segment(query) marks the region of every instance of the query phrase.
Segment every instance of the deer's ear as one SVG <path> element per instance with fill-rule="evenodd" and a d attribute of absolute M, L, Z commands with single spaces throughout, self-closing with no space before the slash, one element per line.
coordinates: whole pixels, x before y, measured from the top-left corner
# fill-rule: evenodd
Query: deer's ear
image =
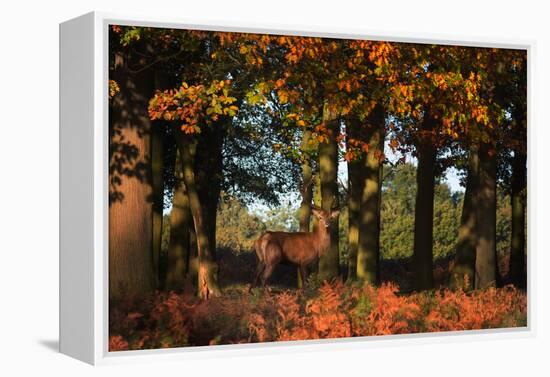
<path fill-rule="evenodd" d="M 340 213 L 340 210 L 334 210 L 336 211 L 332 211 L 330 215 L 331 219 L 333 219 L 337 217 Z"/>
<path fill-rule="evenodd" d="M 320 218 L 321 215 L 320 210 L 314 207 L 312 209 L 312 213 L 318 218 Z"/>

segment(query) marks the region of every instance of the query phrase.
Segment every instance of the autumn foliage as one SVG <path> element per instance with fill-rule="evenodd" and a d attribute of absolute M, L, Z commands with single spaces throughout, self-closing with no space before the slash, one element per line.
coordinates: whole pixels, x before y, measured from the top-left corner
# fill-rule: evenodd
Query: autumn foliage
<path fill-rule="evenodd" d="M 369 285 L 345 284 L 338 280 L 331 283 L 323 283 L 318 290 L 270 292 L 256 289 L 248 295 L 238 291 L 229 292 L 224 296 L 205 301 L 186 293 L 158 293 L 144 299 L 130 299 L 112 304 L 110 315 L 109 351 L 201 345 L 207 345 L 316 339 L 447 331 L 516 327 L 526 326 L 527 299 L 525 293 L 511 286 L 475 291 L 467 293 L 461 290 L 441 290 L 401 295 L 397 285 L 388 282 L 378 287 Z"/>
<path fill-rule="evenodd" d="M 219 119 L 220 116 L 235 116 L 238 108 L 233 104 L 237 99 L 229 95 L 230 80 L 224 80 L 220 81 L 214 81 L 208 86 L 200 85 L 189 85 L 184 82 L 180 88 L 162 91 L 158 91 L 150 101 L 148 110 L 150 118 L 154 120 L 177 121 L 181 122 L 181 129 L 183 133 L 188 134 L 201 133 L 201 122 L 208 124 Z"/>

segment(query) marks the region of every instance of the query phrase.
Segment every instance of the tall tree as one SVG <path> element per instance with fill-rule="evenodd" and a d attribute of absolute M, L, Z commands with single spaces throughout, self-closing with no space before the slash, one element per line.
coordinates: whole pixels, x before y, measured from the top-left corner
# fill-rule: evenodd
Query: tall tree
<path fill-rule="evenodd" d="M 421 130 L 427 136 L 420 136 L 417 145 L 418 166 L 417 169 L 417 190 L 415 210 L 414 246 L 413 257 L 415 276 L 415 286 L 417 290 L 425 290 L 434 288 L 433 271 L 433 224 L 434 202 L 434 191 L 436 168 L 436 159 L 437 151 L 432 139 L 435 120 L 431 114 L 429 108 L 426 108 L 422 123 Z"/>
<path fill-rule="evenodd" d="M 468 159 L 467 179 L 459 230 L 455 260 L 450 275 L 450 286 L 455 288 L 470 289 L 474 289 L 475 279 L 476 251 L 477 236 L 477 215 L 476 217 L 478 195 L 475 195 L 478 191 L 479 163 L 479 158 L 477 145 L 473 144 L 470 148 Z"/>
<path fill-rule="evenodd" d="M 511 94 L 512 114 L 511 137 L 513 142 L 511 142 L 513 153 L 511 185 L 512 223 L 511 252 L 509 275 L 512 282 L 519 287 L 527 288 L 526 263 L 526 220 L 527 198 L 527 55 L 525 51 L 516 51 L 512 56 L 511 68 L 508 75 L 513 78 L 507 93 Z"/>
<path fill-rule="evenodd" d="M 479 168 L 477 197 L 476 202 L 477 227 L 476 236 L 477 234 L 475 269 L 475 288 L 478 289 L 486 288 L 497 283 L 496 228 L 496 152 L 493 146 L 483 143 L 478 150 L 479 156 Z"/>
<path fill-rule="evenodd" d="M 399 126 L 396 138 L 405 150 L 407 144 L 418 159 L 417 183 L 418 187 L 415 209 L 415 235 L 414 258 L 416 288 L 420 290 L 433 288 L 433 228 L 434 188 L 435 178 L 443 172 L 445 160 L 452 161 L 460 150 L 456 145 L 462 143 L 465 149 L 469 148 L 470 143 L 479 143 L 482 133 L 488 141 L 488 106 L 482 87 L 485 76 L 480 70 L 484 63 L 479 50 L 453 46 L 419 45 L 402 45 L 400 49 L 402 53 L 402 62 L 407 68 L 402 70 L 393 96 L 390 101 L 392 112 Z M 438 157 L 447 154 L 451 157 Z M 472 192 L 476 197 L 478 192 Z"/>
<path fill-rule="evenodd" d="M 216 249 L 216 219 L 221 190 L 223 175 L 222 149 L 226 130 L 229 126 L 231 120 L 225 117 L 221 117 L 216 123 L 215 127 L 204 128 L 200 135 L 197 135 L 197 153 L 195 157 L 194 164 L 197 188 L 203 207 L 204 224 L 209 240 L 209 244 L 214 254 Z"/>
<path fill-rule="evenodd" d="M 451 283 L 461 286 L 460 280 L 465 276 L 471 280 L 473 270 L 473 279 L 470 283 L 470 287 L 481 288 L 501 283 L 500 274 L 498 270 L 496 241 L 497 159 L 499 155 L 508 155 L 501 150 L 516 144 L 517 135 L 510 131 L 508 113 L 513 113 L 513 99 L 516 85 L 514 78 L 518 73 L 506 67 L 513 67 L 517 58 L 515 50 L 504 50 L 477 48 L 459 50 L 457 54 L 460 58 L 462 76 L 467 77 L 465 89 L 467 103 L 470 108 L 470 117 L 463 115 L 459 118 L 467 119 L 461 127 L 453 127 L 461 144 L 470 151 L 466 198 L 464 204 L 461 232 L 464 236 L 459 246 Z M 475 242 L 475 255 L 472 255 L 472 246 Z M 468 228 L 474 228 L 476 233 L 472 232 Z M 521 141 L 517 144 L 525 145 Z M 500 161 L 501 165 L 507 162 Z"/>
<path fill-rule="evenodd" d="M 163 129 L 157 125 L 152 127 L 151 136 L 151 166 L 152 188 L 153 213 L 152 224 L 152 242 L 153 266 L 156 285 L 158 287 L 159 271 L 159 264 L 162 241 L 162 234 L 163 218 L 164 200 L 163 161 Z"/>
<path fill-rule="evenodd" d="M 320 143 L 319 148 L 319 168 L 321 199 L 321 208 L 326 211 L 330 211 L 339 206 L 338 181 L 338 145 L 336 140 L 336 136 L 339 132 L 339 121 L 334 111 L 326 101 L 323 110 L 323 121 L 328 131 L 328 139 L 326 143 Z M 328 280 L 339 276 L 339 232 L 338 225 L 331 227 L 330 241 L 330 245 L 328 249 L 320 258 L 318 275 L 321 280 Z M 338 224 L 338 216 L 333 220 L 334 224 Z"/>
<path fill-rule="evenodd" d="M 349 119 L 346 129 L 347 137 L 347 149 L 344 157 L 347 161 L 350 175 L 349 220 L 350 229 L 349 246 L 351 251 L 348 266 L 351 278 L 356 277 L 374 284 L 380 282 L 380 234 L 381 224 L 380 215 L 385 141 L 388 98 L 392 93 L 398 70 L 396 63 L 399 59 L 399 51 L 392 43 L 368 41 L 350 41 L 345 52 L 348 60 L 343 71 L 338 74 L 339 80 L 337 84 L 343 94 L 339 95 L 342 111 Z M 356 246 L 355 241 L 354 227 L 357 227 Z"/>
<path fill-rule="evenodd" d="M 302 198 L 301 199 L 301 203 L 298 214 L 299 225 L 302 232 L 308 232 L 310 228 L 311 213 L 311 209 L 313 197 L 313 171 L 310 160 L 305 156 L 301 164 L 302 182 L 300 190 Z M 308 130 L 304 130 L 302 138 L 301 149 L 307 152 L 309 141 L 311 137 L 311 132 Z"/>
<path fill-rule="evenodd" d="M 166 278 L 164 284 L 164 288 L 168 290 L 178 290 L 183 288 L 186 275 L 189 269 L 190 253 L 190 229 L 193 225 L 190 209 L 189 199 L 184 181 L 183 182 L 182 160 L 178 152 L 176 159 L 175 174 L 176 179 L 174 189 L 172 205 L 172 209 L 170 213 L 170 237 L 167 255 L 167 267 Z"/>
<path fill-rule="evenodd" d="M 203 210 L 203 206 L 199 196 L 195 179 L 194 158 L 196 152 L 197 142 L 190 137 L 183 135 L 177 139 L 182 161 L 183 178 L 187 191 L 197 240 L 199 268 L 198 273 L 198 286 L 199 296 L 203 298 L 208 298 L 211 296 L 218 296 L 221 292 L 217 281 L 218 267 L 215 262 L 213 250 L 210 244 L 210 239 L 204 219 Z"/>
<path fill-rule="evenodd" d="M 512 282 L 519 287 L 523 288 L 527 288 L 526 265 L 526 231 L 527 175 L 526 167 L 527 163 L 527 155 L 517 150 L 514 155 L 512 170 L 512 192 L 511 196 L 512 206 L 512 226 L 511 249 L 509 274 Z"/>
<path fill-rule="evenodd" d="M 111 102 L 111 133 L 110 156 L 111 160 L 110 251 L 110 286 L 112 297 L 120 296 L 123 290 L 133 293 L 146 293 L 158 284 L 160 251 L 162 230 L 163 187 L 162 172 L 162 131 L 159 124 L 152 129 L 146 106 L 157 88 L 165 89 L 174 79 L 180 66 L 176 61 L 184 55 L 191 57 L 200 47 L 193 33 L 167 29 L 126 26 L 112 26 L 110 30 L 110 47 L 114 53 L 110 60 L 111 78 L 120 90 Z"/>
<path fill-rule="evenodd" d="M 313 195 L 313 171 L 310 158 L 309 159 L 310 149 L 311 131 L 307 130 L 304 130 L 302 136 L 300 148 L 303 153 L 301 166 L 302 180 L 302 184 L 300 189 L 301 197 L 301 204 L 298 212 L 299 230 L 302 232 L 310 232 L 310 226 Z M 302 277 L 298 267 L 297 271 L 298 287 L 300 288 L 306 283 L 302 281 Z"/>
<path fill-rule="evenodd" d="M 117 36 L 111 33 L 112 51 L 110 76 L 118 85 L 120 90 L 110 103 L 110 136 L 109 155 L 110 159 L 109 220 L 109 294 L 111 299 L 117 299 L 129 295 L 144 294 L 150 292 L 155 287 L 155 278 L 153 272 L 153 260 L 151 252 L 152 240 L 152 202 L 150 197 L 152 193 L 150 169 L 151 149 L 151 141 L 150 137 L 151 123 L 147 114 L 147 101 L 153 93 L 154 78 L 152 69 L 145 69 L 136 73 L 130 68 L 136 66 L 145 66 L 146 62 L 135 52 L 144 51 L 149 53 L 150 47 L 147 43 L 136 44 L 131 51 L 119 44 Z"/>
<path fill-rule="evenodd" d="M 348 280 L 355 280 L 357 277 L 357 256 L 359 237 L 359 221 L 361 200 L 365 181 L 363 175 L 362 162 L 364 158 L 350 160 L 347 164 L 348 172 L 348 186 L 349 190 L 348 203 Z M 347 149 L 351 151 L 353 141 L 359 138 L 358 131 L 361 128 L 360 121 L 357 117 L 347 117 L 346 122 L 347 134 L 348 138 L 347 143 Z"/>
<path fill-rule="evenodd" d="M 365 140 L 368 140 L 368 152 L 362 158 L 362 177 L 363 182 L 358 186 L 362 188 L 360 200 L 360 205 L 358 227 L 357 269 L 356 276 L 365 281 L 375 284 L 379 282 L 380 274 L 379 262 L 380 256 L 380 220 L 381 170 L 383 165 L 384 147 L 385 112 L 382 106 L 376 105 L 368 117 L 364 130 L 366 134 Z"/>
<path fill-rule="evenodd" d="M 156 286 L 159 287 L 165 283 L 161 281 L 160 266 L 160 258 L 162 245 L 164 200 L 165 184 L 165 170 L 164 162 L 170 158 L 170 151 L 165 145 L 166 140 L 172 142 L 172 138 L 167 138 L 166 129 L 170 126 L 162 121 L 158 121 L 152 125 L 151 134 L 151 172 L 153 211 L 152 228 L 152 244 L 153 264 Z M 173 67 L 167 64 L 157 64 L 152 65 L 154 69 L 154 80 L 155 90 L 164 90 L 173 86 L 175 81 L 174 78 L 177 75 L 173 71 Z"/>
<path fill-rule="evenodd" d="M 223 117 L 234 117 L 238 108 L 233 104 L 237 99 L 229 95 L 230 81 L 213 81 L 207 86 L 200 84 L 191 86 L 184 82 L 180 88 L 157 92 L 149 103 L 149 115 L 153 120 L 158 119 L 173 121 L 174 135 L 182 163 L 183 180 L 186 188 L 195 231 L 198 254 L 198 292 L 200 297 L 205 298 L 216 296 L 221 293 L 217 279 L 218 268 L 215 258 L 215 254 L 211 243 L 212 235 L 204 213 L 206 206 L 204 199 L 200 197 L 196 179 L 197 171 L 196 157 L 200 134 L 217 126 L 221 127 L 219 120 Z M 179 127 L 177 122 L 184 122 Z"/>

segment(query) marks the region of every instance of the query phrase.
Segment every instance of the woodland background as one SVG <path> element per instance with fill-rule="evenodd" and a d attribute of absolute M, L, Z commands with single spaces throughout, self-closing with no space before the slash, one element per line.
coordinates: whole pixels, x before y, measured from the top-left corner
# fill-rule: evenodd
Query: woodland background
<path fill-rule="evenodd" d="M 112 25 L 110 32 L 110 219 L 109 262 L 111 350 L 450 330 L 525 326 L 527 151 L 527 53 L 518 50 L 164 29 Z M 326 210 L 337 207 L 344 210 L 331 231 L 331 242 L 307 282 L 284 283 L 288 275 L 276 279 L 285 286 L 305 287 L 303 291 L 251 296 L 243 289 L 253 274 L 251 244 L 264 230 L 310 231 L 312 202 Z M 439 181 L 449 167 L 461 172 L 464 195 L 454 193 Z M 298 191 L 301 204 L 295 213 L 281 205 L 282 198 Z M 250 207 L 260 202 L 274 208 L 261 218 Z M 341 166 L 347 169 L 347 182 L 339 180 Z M 166 207 L 171 208 L 170 216 L 162 217 Z M 196 298 L 201 299 L 219 298 L 206 304 Z M 240 318 L 240 326 L 227 325 Z"/>

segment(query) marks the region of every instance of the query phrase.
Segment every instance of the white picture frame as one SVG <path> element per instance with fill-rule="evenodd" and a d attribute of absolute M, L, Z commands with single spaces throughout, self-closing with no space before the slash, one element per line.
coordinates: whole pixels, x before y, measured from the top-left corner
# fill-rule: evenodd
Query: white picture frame
<path fill-rule="evenodd" d="M 535 41 L 478 38 L 465 40 L 449 36 L 420 34 L 384 33 L 375 31 L 334 28 L 328 30 L 307 26 L 240 24 L 226 22 L 216 25 L 194 20 L 159 18 L 92 12 L 60 24 L 60 352 L 94 365 L 161 359 L 197 358 L 272 353 L 292 353 L 298 347 L 303 351 L 317 350 L 321 347 L 337 350 L 361 347 L 377 347 L 394 342 L 413 343 L 470 341 L 485 338 L 504 338 L 531 337 L 536 334 L 535 301 L 536 293 L 534 262 L 536 252 L 528 242 L 528 326 L 524 328 L 485 330 L 462 332 L 432 333 L 339 339 L 196 347 L 135 351 L 108 352 L 108 86 L 108 27 L 111 24 L 208 30 L 249 32 L 408 42 L 525 49 L 528 54 L 528 141 L 529 155 L 533 157 L 532 93 L 531 76 Z M 532 236 L 533 198 L 536 194 L 533 189 L 531 173 L 527 175 L 530 191 L 528 198 L 528 234 Z M 529 157 L 527 170 L 532 173 L 533 161 Z"/>

